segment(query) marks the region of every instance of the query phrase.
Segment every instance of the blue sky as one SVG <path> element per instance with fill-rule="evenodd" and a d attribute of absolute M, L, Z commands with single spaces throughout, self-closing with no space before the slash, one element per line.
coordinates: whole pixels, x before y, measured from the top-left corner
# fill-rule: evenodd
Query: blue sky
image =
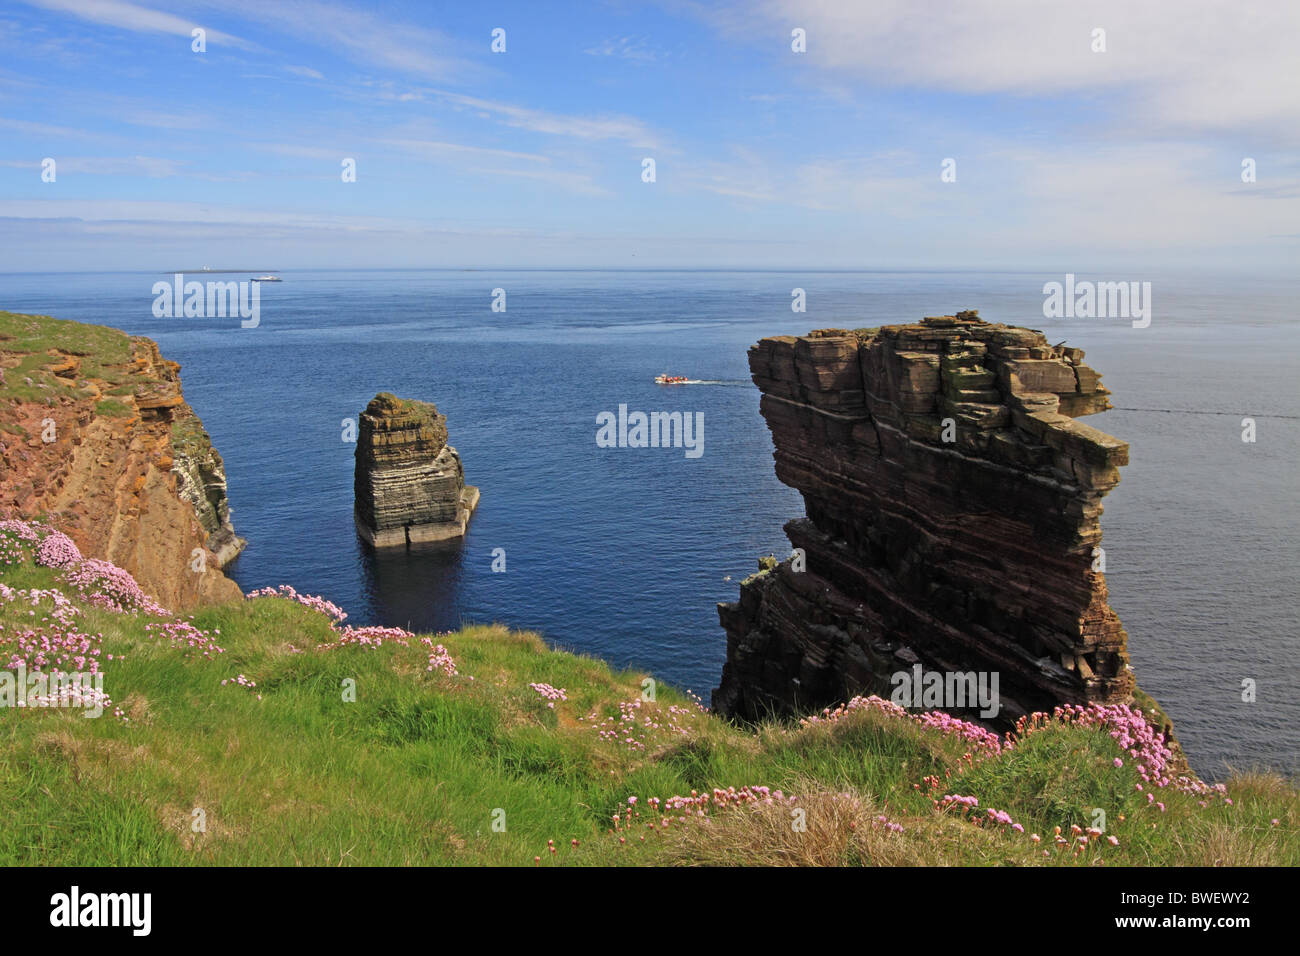
<path fill-rule="evenodd" d="M 332 0 L 155 4 L 108 0 L 32 0 L 0 4 L 0 233 L 7 271 L 103 269 L 510 266 L 1132 270 L 1180 267 L 1292 275 L 1300 261 L 1300 73 L 1300 5 L 1179 2 L 1060 4 L 1026 0 L 830 2 L 350 4 Z M 343 159 L 356 160 L 357 182 L 341 181 Z M 192 51 L 193 28 L 206 30 L 206 52 Z M 795 28 L 806 31 L 807 52 L 790 49 Z M 1257 182 L 1240 179 L 1246 157 L 1255 160 Z M 505 29 L 505 53 L 490 49 L 495 28 Z M 656 161 L 656 182 L 641 181 L 646 157 Z M 956 160 L 956 182 L 940 180 L 947 158 Z M 45 158 L 55 159 L 55 182 L 41 181 Z M 1097 28 L 1105 30 L 1105 52 L 1095 51 Z"/>

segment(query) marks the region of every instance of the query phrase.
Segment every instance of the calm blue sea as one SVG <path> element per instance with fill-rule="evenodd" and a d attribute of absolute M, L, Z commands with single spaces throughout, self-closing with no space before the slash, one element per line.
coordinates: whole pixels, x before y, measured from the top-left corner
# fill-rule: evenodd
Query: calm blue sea
<path fill-rule="evenodd" d="M 230 319 L 154 319 L 151 274 L 0 275 L 0 307 L 106 324 L 151 337 L 182 367 L 184 390 L 226 461 L 234 524 L 250 547 L 228 570 L 245 590 L 284 582 L 348 609 L 351 621 L 438 630 L 491 620 L 537 630 L 558 646 L 644 669 L 706 697 L 718 680 L 726 645 L 713 605 L 731 599 L 760 554 L 788 552 L 781 524 L 802 512 L 801 498 L 773 477 L 770 441 L 747 370 L 745 349 L 761 336 L 908 321 L 974 307 L 987 319 L 1029 325 L 1085 349 L 1121 407 L 1088 421 L 1132 443 L 1132 463 L 1107 501 L 1103 527 L 1111 601 L 1126 625 L 1138 680 L 1169 709 L 1195 767 L 1213 777 L 1230 764 L 1296 771 L 1300 742 L 1300 669 L 1297 665 L 1300 541 L 1295 472 L 1300 442 L 1298 283 L 1152 276 L 1154 319 L 1146 330 L 1119 319 L 1043 319 L 1041 285 L 1062 275 L 930 273 L 326 271 L 283 273 L 283 284 L 262 286 L 261 327 L 246 330 Z M 352 522 L 353 445 L 342 441 L 343 426 L 380 390 L 436 402 L 482 500 L 464 543 L 430 552 L 371 555 L 359 543 Z M 623 403 L 631 410 L 704 412 L 704 455 L 688 460 L 681 449 L 598 449 L 595 417 Z M 651 383 L 664 370 L 717 383 L 666 388 Z M 1241 418 L 1255 417 L 1258 441 L 1243 444 Z M 794 287 L 807 290 L 807 314 L 790 311 Z M 506 289 L 506 312 L 490 311 L 494 288 Z M 506 573 L 492 572 L 494 549 L 505 549 Z M 1255 681 L 1257 699 L 1243 702 L 1242 681 Z"/>

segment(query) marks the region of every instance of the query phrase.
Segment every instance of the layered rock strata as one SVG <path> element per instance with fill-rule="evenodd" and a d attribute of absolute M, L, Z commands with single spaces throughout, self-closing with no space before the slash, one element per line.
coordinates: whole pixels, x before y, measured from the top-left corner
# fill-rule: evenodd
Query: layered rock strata
<path fill-rule="evenodd" d="M 742 583 L 738 602 L 718 605 L 727 638 L 727 658 L 713 708 L 743 718 L 819 708 L 864 692 L 890 697 L 891 675 L 921 666 L 924 672 L 999 674 L 1001 723 L 1065 702 L 1129 702 L 1135 690 L 1122 625 L 1109 604 L 1099 560 L 1101 499 L 1119 480 L 1118 468 L 1128 462 L 1128 445 L 1075 419 L 1110 407 L 1106 390 L 1080 350 L 1049 344 L 1040 332 L 984 322 L 972 311 L 911 324 L 853 331 L 830 329 L 760 340 L 748 353 L 753 379 L 762 393 L 760 408 L 773 436 L 777 477 L 803 494 L 807 515 L 784 526 L 797 552 Z"/>
<path fill-rule="evenodd" d="M 215 554 L 218 566 L 223 567 L 243 550 L 247 542 L 235 533 L 230 515 L 226 472 L 223 459 L 212 443 L 201 421 L 188 405 L 178 407 L 172 426 L 173 465 L 171 470 L 176 477 L 177 494 L 194 508 L 200 525 L 208 535 L 206 547 Z"/>
<path fill-rule="evenodd" d="M 230 523 L 224 468 L 201 423 L 182 395 L 178 363 L 164 359 L 154 341 L 108 328 L 42 317 L 0 313 L 0 514 L 26 518 L 42 517 L 71 536 L 84 556 L 108 560 L 128 571 L 153 599 L 174 610 L 241 598 L 241 590 L 220 569 L 244 547 Z"/>
<path fill-rule="evenodd" d="M 463 536 L 479 498 L 478 488 L 465 485 L 462 462 L 455 448 L 449 445 L 445 419 L 432 403 L 400 399 L 388 393 L 379 393 L 360 416 L 355 457 L 355 521 L 360 533 L 372 546 L 385 547 L 446 540 Z"/>

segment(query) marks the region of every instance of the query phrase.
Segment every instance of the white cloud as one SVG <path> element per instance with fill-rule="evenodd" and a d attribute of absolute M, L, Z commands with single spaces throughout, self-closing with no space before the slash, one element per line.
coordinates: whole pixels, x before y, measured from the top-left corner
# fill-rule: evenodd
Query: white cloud
<path fill-rule="evenodd" d="M 288 65 L 284 67 L 287 72 L 310 79 L 321 80 L 325 79 L 324 75 L 320 72 L 309 67 L 293 65 Z"/>
<path fill-rule="evenodd" d="M 862 223 L 861 243 L 867 244 L 886 234 L 903 241 L 925 235 L 950 247 L 1003 256 L 1008 263 L 1043 253 L 1071 257 L 1084 270 L 1091 256 L 1125 251 L 1141 263 L 1158 254 L 1188 250 L 1203 253 L 1232 243 L 1275 247 L 1277 238 L 1291 234 L 1300 218 L 1300 191 L 1293 182 L 1242 184 L 1238 168 L 1208 146 L 1169 148 L 1163 144 L 1114 144 L 1066 149 L 986 136 L 957 158 L 957 182 L 941 182 L 939 160 L 892 150 L 849 156 L 811 156 L 788 164 L 734 145 L 728 159 L 680 164 L 678 179 L 684 188 L 716 194 L 776 216 L 790 209 L 804 228 L 842 236 L 847 223 Z"/>
<path fill-rule="evenodd" d="M 1300 35 L 1300 3 L 1236 4 L 1204 0 L 1096 0 L 1087 4 L 1033 0 L 879 0 L 855 5 L 836 0 L 756 0 L 705 10 L 703 15 L 729 34 L 766 47 L 794 68 L 862 78 L 883 86 L 924 88 L 966 94 L 1008 94 L 1027 97 L 1104 94 L 1112 98 L 1118 114 L 1145 132 L 1254 131 L 1294 140 L 1300 136 L 1300 84 L 1297 80 L 1296 38 Z M 807 53 L 790 52 L 790 32 L 795 26 L 807 30 Z M 1105 30 L 1106 53 L 1092 52 L 1093 29 Z"/>
<path fill-rule="evenodd" d="M 1021 213 L 1004 217 L 1020 237 L 1035 237 L 1048 248 L 1131 248 L 1147 254 L 1154 248 L 1202 247 L 1267 240 L 1270 236 L 1292 230 L 1300 217 L 1300 198 L 1292 190 L 1263 198 L 1253 184 L 1242 184 L 1237 167 L 1218 164 L 1210 148 L 1171 150 L 1161 145 L 1109 146 L 1084 155 L 1048 149 L 1011 146 L 995 162 L 1012 170 Z"/>

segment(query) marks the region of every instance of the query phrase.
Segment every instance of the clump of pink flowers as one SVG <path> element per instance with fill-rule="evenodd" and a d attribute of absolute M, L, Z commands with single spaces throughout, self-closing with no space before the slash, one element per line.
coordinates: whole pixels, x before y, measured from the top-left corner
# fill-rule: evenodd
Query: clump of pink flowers
<path fill-rule="evenodd" d="M 92 558 L 84 560 L 66 572 L 65 580 L 71 585 L 93 606 L 120 613 L 129 613 L 140 611 L 153 616 L 166 616 L 170 613 L 147 595 L 143 591 L 130 573 L 110 562 Z"/>
<path fill-rule="evenodd" d="M 275 588 L 268 587 L 250 592 L 245 596 L 250 599 L 264 597 L 280 597 L 295 601 L 307 607 L 325 614 L 338 624 L 349 616 L 337 605 L 319 596 L 305 595 L 298 592 L 291 585 L 282 584 Z"/>
<path fill-rule="evenodd" d="M 1224 784 L 1209 785 L 1186 775 L 1172 776 L 1170 766 L 1174 757 L 1163 733 L 1157 732 L 1142 710 L 1119 704 L 1109 705 L 1093 703 L 1086 705 L 1066 705 L 1055 708 L 1050 718 L 1046 713 L 1036 713 L 1017 721 L 1016 734 L 1020 739 L 1041 730 L 1053 722 L 1104 730 L 1134 762 L 1137 773 L 1146 784 L 1158 788 L 1170 787 L 1180 792 L 1212 798 L 1218 797 L 1230 804 Z M 1148 793 L 1148 804 L 1154 804 L 1162 810 L 1165 806 Z M 1125 761 L 1116 757 L 1113 763 L 1118 770 Z M 1142 784 L 1136 784 L 1138 791 L 1143 789 Z"/>
<path fill-rule="evenodd" d="M 11 646 L 6 668 L 13 670 L 21 665 L 30 672 L 71 671 L 82 671 L 94 674 L 100 671 L 99 657 L 102 651 L 102 634 L 88 634 L 69 628 L 52 626 L 46 618 L 40 626 L 9 633 L 6 640 Z"/>
<path fill-rule="evenodd" d="M 23 563 L 29 555 L 28 545 L 39 544 L 40 538 L 35 526 L 20 520 L 7 519 L 0 521 L 0 566 L 4 566 Z"/>
<path fill-rule="evenodd" d="M 955 736 L 974 744 L 979 749 L 990 755 L 998 755 L 1004 746 L 997 734 L 973 722 L 958 719 L 944 712 L 932 711 L 913 716 L 921 725 L 933 728 L 948 736 Z"/>
<path fill-rule="evenodd" d="M 83 560 L 81 553 L 72 539 L 62 532 L 55 530 L 50 530 L 37 546 L 35 553 L 35 561 L 38 565 L 58 569 L 69 569 Z"/>
<path fill-rule="evenodd" d="M 25 542 L 32 543 L 39 543 L 41 536 L 38 530 L 41 526 L 37 524 L 14 519 L 0 520 L 0 532 Z"/>
<path fill-rule="evenodd" d="M 543 698 L 549 702 L 547 706 L 553 710 L 557 701 L 567 701 L 567 693 L 565 689 L 561 688 L 556 688 L 549 684 L 545 683 L 530 683 L 529 686 Z"/>
<path fill-rule="evenodd" d="M 256 694 L 257 700 L 262 700 L 262 695 L 255 691 L 257 684 L 242 673 L 233 678 L 224 679 L 221 681 L 222 687 L 231 684 L 244 687 L 251 692 Z"/>
<path fill-rule="evenodd" d="M 1078 727 L 1104 729 L 1137 764 L 1137 770 L 1143 780 L 1158 787 L 1167 786 L 1171 782 L 1165 771 L 1173 756 L 1162 733 L 1157 733 L 1143 713 L 1126 705 L 1107 705 L 1092 703 L 1086 706 L 1068 704 L 1055 708 L 1050 718 L 1046 714 L 1037 713 L 1017 721 L 1016 734 L 1022 738 L 1043 729 L 1052 721 Z M 1122 766 L 1123 760 L 1116 758 L 1116 768 Z"/>
<path fill-rule="evenodd" d="M 12 519 L 0 522 L 0 540 L 36 543 L 34 559 L 38 565 L 63 571 L 65 582 L 78 592 L 90 605 L 120 613 L 143 612 L 150 615 L 167 616 L 169 612 L 144 593 L 130 573 L 108 561 L 83 557 L 73 541 L 65 534 L 36 522 L 25 522 Z"/>
<path fill-rule="evenodd" d="M 60 682 L 53 692 L 45 694 L 38 694 L 27 697 L 25 701 L 19 701 L 18 706 L 34 708 L 65 708 L 69 707 L 107 710 L 111 708 L 113 716 L 122 723 L 130 723 L 130 718 L 120 706 L 115 706 L 110 696 L 98 688 Z M 62 672 L 56 670 L 49 675 L 56 681 L 62 676 Z"/>
<path fill-rule="evenodd" d="M 1003 811 L 987 807 L 983 813 L 973 812 L 979 809 L 979 801 L 975 796 L 948 794 L 933 802 L 938 809 L 945 810 L 956 807 L 962 815 L 972 823 L 981 826 L 1001 826 L 1018 833 L 1024 833 L 1023 826 L 1015 822 L 1009 814 Z"/>
<path fill-rule="evenodd" d="M 793 804 L 797 802 L 797 796 L 786 795 L 780 790 L 758 785 L 751 785 L 739 787 L 715 788 L 710 792 L 702 793 L 692 790 L 689 796 L 675 795 L 665 800 L 650 796 L 643 802 L 649 814 L 658 817 L 666 814 L 677 817 L 678 821 L 684 823 L 690 817 L 707 817 L 711 811 L 742 806 Z M 640 816 L 636 808 L 640 798 L 634 795 L 627 798 L 629 809 L 625 817 L 614 816 L 615 829 L 633 825 L 631 818 Z M 666 816 L 660 825 L 669 826 Z"/>
<path fill-rule="evenodd" d="M 341 625 L 348 615 L 340 607 L 321 597 L 301 594 L 289 585 L 283 584 L 275 588 L 268 587 L 248 592 L 246 598 L 277 597 L 291 600 L 325 614 L 332 619 L 330 626 L 337 639 L 317 646 L 315 650 L 324 651 L 339 647 L 352 646 L 364 649 L 377 649 L 387 644 L 397 644 L 406 648 L 417 635 L 403 628 L 374 625 L 361 626 Z M 429 649 L 426 672 L 437 672 L 454 677 L 460 675 L 455 662 L 445 646 L 423 636 L 420 641 Z M 302 649 L 289 645 L 290 653 L 302 653 Z"/>
<path fill-rule="evenodd" d="M 697 706 L 693 708 L 675 705 L 664 706 L 638 698 L 618 703 L 619 715 L 602 717 L 600 713 L 595 711 L 577 720 L 587 723 L 596 732 L 598 739 L 617 743 L 630 751 L 645 751 L 647 743 L 657 736 L 672 737 L 689 735 L 691 731 L 687 724 L 704 711 Z"/>
<path fill-rule="evenodd" d="M 72 620 L 81 610 L 57 589 L 12 589 L 0 581 L 0 603 L 11 603 L 15 602 L 30 605 L 33 609 L 38 608 L 43 601 L 49 600 L 52 605 L 49 616 L 63 626 L 71 626 Z M 28 612 L 29 616 L 36 617 L 35 610 Z"/>
<path fill-rule="evenodd" d="M 946 735 L 955 736 L 972 743 L 986 755 L 998 755 L 1005 746 L 997 734 L 978 724 L 959 719 L 941 711 L 932 711 L 914 715 L 901 705 L 883 699 L 875 695 L 867 696 L 857 696 L 837 707 L 824 709 L 820 715 L 812 715 L 799 721 L 802 727 L 835 724 L 855 713 L 863 711 L 875 711 L 898 719 L 909 719 Z"/>
<path fill-rule="evenodd" d="M 195 626 L 191 621 L 177 619 L 161 624 L 147 623 L 145 627 L 146 633 L 155 638 L 167 640 L 171 647 L 185 650 L 187 659 L 197 655 L 210 660 L 216 655 L 223 653 L 225 649 L 216 644 L 213 637 L 220 634 L 219 628 L 210 633 Z"/>
<path fill-rule="evenodd" d="M 420 640 L 430 649 L 426 671 L 430 672 L 437 671 L 449 676 L 457 676 L 458 673 L 455 662 L 445 647 L 441 644 L 435 644 L 431 638 L 425 637 Z"/>
<path fill-rule="evenodd" d="M 1155 787 L 1171 786 L 1183 792 L 1226 797 L 1226 789 L 1222 784 L 1210 786 L 1185 776 L 1171 777 L 1168 770 L 1173 756 L 1163 733 L 1156 731 L 1142 711 L 1122 704 L 1065 705 L 1055 708 L 1051 715 L 1039 712 L 1018 719 L 1014 733 L 1008 733 L 1003 740 L 986 728 L 939 711 L 912 714 L 901 706 L 875 696 L 854 698 L 842 705 L 802 720 L 801 726 L 834 724 L 859 711 L 874 711 L 900 719 L 909 719 L 946 735 L 955 736 L 974 745 L 965 758 L 973 764 L 975 756 L 992 757 L 1012 749 L 1023 739 L 1056 724 L 1104 730 L 1133 761 L 1142 780 Z M 1111 761 L 1116 769 L 1124 767 L 1124 760 L 1118 756 Z"/>
<path fill-rule="evenodd" d="M 331 627 L 339 636 L 339 640 L 320 646 L 322 650 L 333 647 L 353 645 L 371 649 L 380 647 L 386 642 L 409 646 L 408 641 L 415 635 L 401 628 L 377 626 L 356 627 L 349 625 L 340 628 L 336 626 Z"/>

